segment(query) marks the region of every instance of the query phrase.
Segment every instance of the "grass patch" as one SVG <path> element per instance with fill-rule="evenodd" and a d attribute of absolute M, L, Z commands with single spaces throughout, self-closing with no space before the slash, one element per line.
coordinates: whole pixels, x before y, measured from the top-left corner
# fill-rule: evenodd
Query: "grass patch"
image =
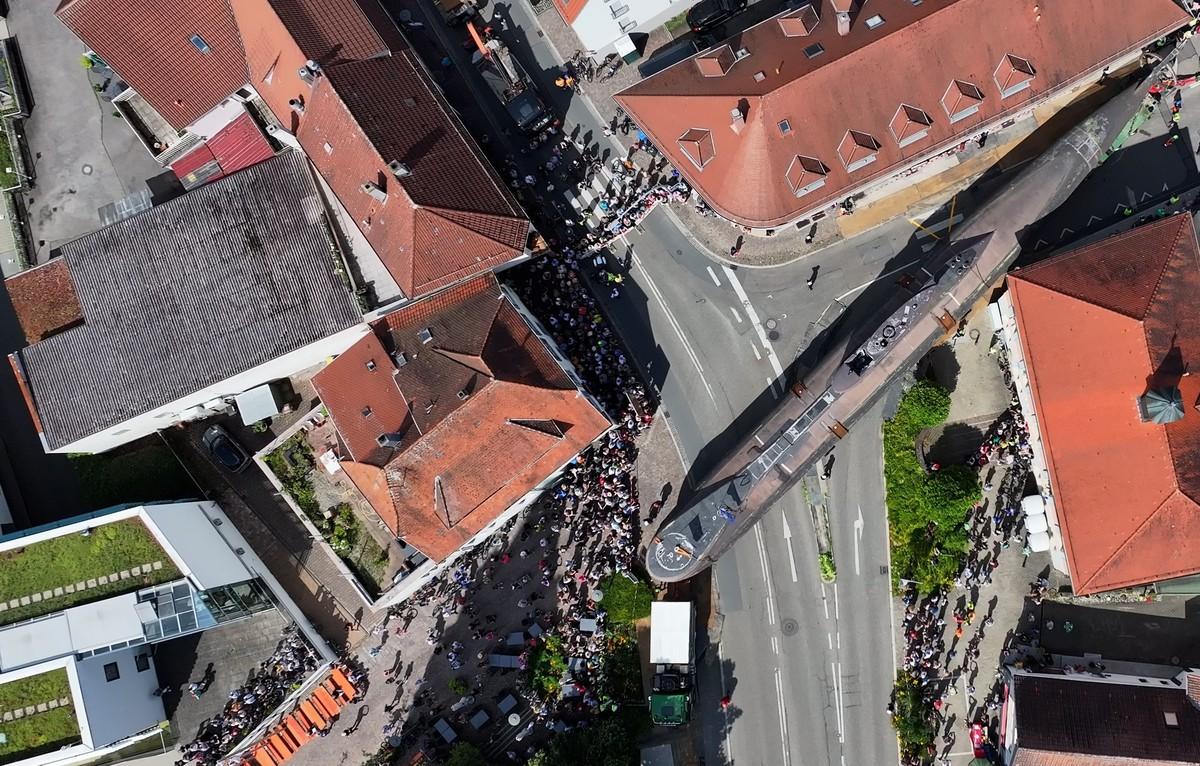
<path fill-rule="evenodd" d="M 601 582 L 601 586 L 604 596 L 600 606 L 606 611 L 610 623 L 629 623 L 650 616 L 653 593 L 648 583 L 641 579 L 633 581 L 621 574 L 614 573 Z"/>
<path fill-rule="evenodd" d="M 139 577 L 123 580 L 9 609 L 0 614 L 0 624 L 9 624 L 131 591 L 139 588 L 180 578 L 181 574 L 140 519 L 126 519 L 94 526 L 90 535 L 70 534 L 35 543 L 0 554 L 0 601 L 8 601 L 130 569 L 135 566 L 161 561 L 162 568 Z"/>
<path fill-rule="evenodd" d="M 325 517 L 316 498 L 312 479 L 316 464 L 312 450 L 301 434 L 297 434 L 264 457 L 264 461 L 280 481 L 284 488 L 372 597 L 378 597 L 387 582 L 388 554 L 362 526 L 350 505 L 346 502 L 330 508 L 331 518 Z"/>
<path fill-rule="evenodd" d="M 20 180 L 15 172 L 7 172 L 6 168 L 15 168 L 13 157 L 13 151 L 9 139 L 9 132 L 0 124 L 0 188 L 9 189 L 19 186 Z"/>
<path fill-rule="evenodd" d="M 81 496 L 88 512 L 123 504 L 168 501 L 199 497 L 199 492 L 184 469 L 169 448 L 154 436 L 153 438 L 97 455 L 83 454 L 71 456 L 70 463 L 79 479 Z"/>
<path fill-rule="evenodd" d="M 675 38 L 688 31 L 688 27 L 686 19 L 687 11 L 684 12 L 666 21 L 664 26 L 671 37 Z"/>
<path fill-rule="evenodd" d="M 8 740 L 0 745 L 0 764 L 13 762 L 81 741 L 79 730 L 73 707 L 69 705 L 4 723 L 2 729 Z M 0 685 L 0 713 L 71 696 L 67 672 L 59 669 Z"/>
<path fill-rule="evenodd" d="M 884 471 L 891 539 L 893 587 L 898 587 L 900 579 L 916 581 L 921 592 L 927 593 L 950 584 L 961 569 L 961 561 L 970 541 L 964 525 L 970 508 L 983 496 L 976 472 L 964 465 L 952 465 L 935 472 L 925 472 L 916 455 L 916 438 L 921 431 L 942 424 L 949 414 L 950 398 L 946 390 L 929 381 L 920 381 L 902 396 L 896 415 L 883 425 Z"/>

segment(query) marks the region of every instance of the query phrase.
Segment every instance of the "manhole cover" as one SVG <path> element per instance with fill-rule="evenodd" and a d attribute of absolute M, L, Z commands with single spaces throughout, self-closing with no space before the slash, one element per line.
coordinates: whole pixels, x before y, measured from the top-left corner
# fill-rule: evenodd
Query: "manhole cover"
<path fill-rule="evenodd" d="M 782 619 L 781 629 L 784 636 L 790 636 L 795 635 L 798 631 L 799 626 L 796 620 L 789 618 Z"/>
<path fill-rule="evenodd" d="M 84 175 L 91 175 L 93 172 L 93 166 L 89 164 L 84 164 L 81 169 Z"/>
<path fill-rule="evenodd" d="M 767 318 L 764 322 L 764 327 L 768 330 L 775 330 L 778 326 L 778 320 L 774 318 Z"/>
<path fill-rule="evenodd" d="M 768 339 L 772 341 L 776 341 L 780 339 L 780 334 L 777 330 L 772 330 L 767 333 Z"/>

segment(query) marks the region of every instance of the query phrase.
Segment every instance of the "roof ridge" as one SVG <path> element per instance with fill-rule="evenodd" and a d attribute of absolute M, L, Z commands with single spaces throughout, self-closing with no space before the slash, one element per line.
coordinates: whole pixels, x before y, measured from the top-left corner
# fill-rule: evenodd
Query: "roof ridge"
<path fill-rule="evenodd" d="M 1084 583 L 1074 589 L 1077 593 L 1089 587 L 1113 560 L 1118 555 L 1124 552 L 1132 539 L 1152 521 L 1169 501 L 1179 495 L 1194 503 L 1178 486 L 1177 475 L 1173 474 L 1175 486 L 1173 490 L 1166 495 L 1150 514 L 1115 547 L 1112 553 L 1097 567 Z"/>
<path fill-rule="evenodd" d="M 1171 257 L 1176 251 L 1186 228 L 1190 230 L 1194 239 L 1196 235 L 1195 228 L 1190 215 L 1178 213 L 1166 220 L 1171 220 L 1175 218 L 1181 219 L 1178 225 L 1175 237 L 1168 248 L 1168 256 L 1163 262 L 1153 288 L 1143 310 L 1142 316 L 1138 318 L 1144 321 L 1154 303 L 1164 278 Z M 1192 224 L 1187 226 L 1184 224 Z"/>

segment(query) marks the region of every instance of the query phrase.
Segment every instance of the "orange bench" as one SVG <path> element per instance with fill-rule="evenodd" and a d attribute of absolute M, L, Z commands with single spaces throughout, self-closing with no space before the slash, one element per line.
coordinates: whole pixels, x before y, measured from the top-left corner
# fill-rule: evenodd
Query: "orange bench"
<path fill-rule="evenodd" d="M 269 734 L 265 741 L 265 745 L 280 765 L 292 756 L 293 750 L 283 738 L 276 734 Z"/>
<path fill-rule="evenodd" d="M 345 694 L 348 701 L 353 701 L 357 696 L 357 690 L 344 673 L 336 667 L 332 669 L 330 678 Z"/>
<path fill-rule="evenodd" d="M 324 689 L 317 687 L 313 692 L 309 699 L 320 707 L 323 711 L 327 713 L 331 719 L 336 718 L 339 714 L 340 709 L 338 704 L 330 693 Z"/>
<path fill-rule="evenodd" d="M 279 762 L 272 756 L 267 748 L 260 744 L 253 754 L 254 761 L 260 766 L 279 766 Z"/>
<path fill-rule="evenodd" d="M 330 724 L 330 720 L 321 712 L 307 699 L 300 703 L 299 708 L 310 723 L 320 729 L 326 729 Z"/>
<path fill-rule="evenodd" d="M 321 688 L 328 692 L 333 699 L 341 706 L 346 706 L 349 702 L 345 696 L 338 697 L 335 693 L 336 692 L 340 693 L 340 690 L 330 677 L 321 682 Z"/>
<path fill-rule="evenodd" d="M 301 746 L 311 740 L 313 736 L 308 733 L 309 729 L 306 723 L 293 714 L 284 718 L 283 724 L 296 742 Z"/>

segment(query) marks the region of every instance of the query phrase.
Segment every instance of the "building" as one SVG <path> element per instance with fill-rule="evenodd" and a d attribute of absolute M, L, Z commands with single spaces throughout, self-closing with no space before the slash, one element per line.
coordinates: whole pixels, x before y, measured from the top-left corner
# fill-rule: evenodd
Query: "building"
<path fill-rule="evenodd" d="M 302 155 L 291 151 L 61 246 L 62 257 L 5 281 L 14 307 L 30 345 L 9 357 L 47 452 L 102 452 L 182 421 L 194 420 L 228 409 L 232 396 L 312 366 L 348 347 L 368 330 L 344 277 L 345 270 L 331 218 Z"/>
<path fill-rule="evenodd" d="M 1001 719 L 1002 750 L 1004 766 L 1197 766 L 1200 762 L 1200 672 L 1187 669 L 1128 666 L 1117 670 L 1095 662 L 1062 669 L 1052 668 L 1036 671 L 1011 667 L 1006 670 L 1007 681 Z"/>
<path fill-rule="evenodd" d="M 536 498 L 578 454 L 611 426 L 599 404 L 584 392 L 575 371 L 518 299 L 489 274 L 446 290 L 387 315 L 372 325 L 372 332 L 341 354 L 312 379 L 337 431 L 340 466 L 394 536 L 429 559 L 388 595 L 391 602 L 404 598 L 453 559 L 461 549 L 483 539 Z"/>
<path fill-rule="evenodd" d="M 724 217 L 754 230 L 768 230 L 820 215 L 852 195 L 864 205 L 956 166 L 955 150 L 974 138 L 1018 124 L 1034 127 L 1109 69 L 1114 71 L 1138 58 L 1144 45 L 1184 25 L 1190 18 L 1174 0 L 1145 0 L 1134 13 L 1114 13 L 1106 0 L 1065 0 L 1061 2 L 970 0 L 891 0 L 866 4 L 845 0 L 816 1 L 788 9 L 617 94 L 614 98 L 709 204 Z"/>
<path fill-rule="evenodd" d="M 262 157 L 262 131 L 278 146 L 302 147 L 317 170 L 372 306 L 425 295 L 447 285 L 527 257 L 530 223 L 378 0 L 198 0 L 178 10 L 145 0 L 64 0 L 56 14 L 131 86 L 114 103 L 162 164 L 172 166 L 188 186 Z"/>
<path fill-rule="evenodd" d="M 217 505 L 208 501 L 135 507 L 96 514 L 0 538 L 0 693 L 12 708 L 2 711 L 6 762 L 34 766 L 88 762 L 145 738 L 157 739 L 166 720 L 156 662 L 156 645 L 278 608 L 297 625 L 327 661 L 333 656 Z"/>
<path fill-rule="evenodd" d="M 1057 569 L 1069 574 L 1076 594 L 1088 594 L 1189 576 L 1200 572 L 1200 410 L 1200 379 L 1190 373 L 1200 354 L 1200 322 L 1192 308 L 1200 298 L 1200 254 L 1193 217 L 1181 213 L 1089 244 L 1009 274 L 1000 309 L 1013 377 L 1030 430 L 1034 476 L 1044 496 L 1052 562 Z"/>
<path fill-rule="evenodd" d="M 619 0 L 554 0 L 554 4 L 564 21 L 572 28 L 583 48 L 598 60 L 615 51 L 624 55 L 637 50 L 630 35 L 647 34 L 670 19 L 686 12 L 696 0 L 638 0 L 632 3 Z"/>

